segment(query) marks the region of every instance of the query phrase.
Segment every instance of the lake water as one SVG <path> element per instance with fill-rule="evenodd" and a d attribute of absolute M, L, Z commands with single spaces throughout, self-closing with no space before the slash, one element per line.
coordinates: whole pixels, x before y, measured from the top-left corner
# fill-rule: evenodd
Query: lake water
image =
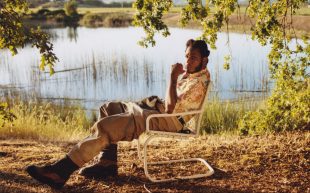
<path fill-rule="evenodd" d="M 77 28 L 62 28 L 49 30 L 54 46 L 54 50 L 59 59 L 55 67 L 56 73 L 51 77 L 48 72 L 40 72 L 38 68 L 40 56 L 37 50 L 27 46 L 14 57 L 6 50 L 0 50 L 0 95 L 10 97 L 17 93 L 28 100 L 34 97 L 49 100 L 61 101 L 66 100 L 79 101 L 86 109 L 93 109 L 99 106 L 102 102 L 112 100 L 137 100 L 150 95 L 157 95 L 164 98 L 171 65 L 177 62 L 184 63 L 185 44 L 188 39 L 199 37 L 202 31 L 196 30 L 170 28 L 171 35 L 167 39 L 156 35 L 156 47 L 146 48 L 139 47 L 137 43 L 144 34 L 142 29 L 130 27 L 126 28 L 89 28 L 79 27 Z M 260 46 L 258 42 L 251 40 L 250 35 L 230 33 L 229 37 L 230 43 L 228 47 L 226 33 L 219 33 L 216 50 L 211 50 L 208 67 L 211 74 L 212 84 L 211 95 L 216 96 L 222 100 L 256 96 L 265 96 L 271 88 L 270 84 L 267 61 L 267 55 L 270 48 Z M 232 60 L 230 70 L 223 70 L 223 57 L 228 54 L 231 49 Z"/>

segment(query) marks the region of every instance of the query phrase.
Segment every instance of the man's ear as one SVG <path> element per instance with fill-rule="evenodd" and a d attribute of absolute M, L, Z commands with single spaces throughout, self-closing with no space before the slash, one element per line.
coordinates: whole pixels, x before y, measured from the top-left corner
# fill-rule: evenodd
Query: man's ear
<path fill-rule="evenodd" d="M 202 69 L 205 69 L 208 63 L 208 57 L 204 57 L 202 60 Z"/>

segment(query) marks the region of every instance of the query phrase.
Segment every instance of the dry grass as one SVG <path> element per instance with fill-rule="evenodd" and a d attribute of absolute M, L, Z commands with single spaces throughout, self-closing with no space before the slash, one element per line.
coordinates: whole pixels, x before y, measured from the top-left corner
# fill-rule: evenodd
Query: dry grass
<path fill-rule="evenodd" d="M 22 102 L 18 100 L 7 99 L 12 113 L 17 117 L 13 122 L 6 123 L 0 130 L 0 139 L 9 139 L 7 138 L 18 139 L 43 140 L 48 141 L 72 141 L 80 139 L 88 135 L 88 130 L 97 119 L 94 111 L 92 117 L 87 117 L 86 112 L 77 104 L 71 104 L 68 102 L 61 104 L 57 104 L 49 102 L 43 102 L 39 100 L 27 102 Z M 206 107 L 201 126 L 202 132 L 211 133 L 237 133 L 237 125 L 239 120 L 246 112 L 255 110 L 263 104 L 264 100 L 261 98 L 254 98 L 250 100 L 241 100 L 221 102 L 217 99 L 211 99 L 206 106 Z"/>
<path fill-rule="evenodd" d="M 202 120 L 201 127 L 202 133 L 216 133 L 220 134 L 229 133 L 238 133 L 238 122 L 246 113 L 250 111 L 254 111 L 258 109 L 261 109 L 265 107 L 265 99 L 263 98 L 254 97 L 250 99 L 240 99 L 233 101 L 227 100 L 229 101 L 221 101 L 218 99 L 210 99 L 206 106 L 204 114 Z"/>
<path fill-rule="evenodd" d="M 214 135 L 201 137 L 197 140 L 191 140 L 183 142 L 172 141 L 156 142 L 150 147 L 150 156 L 153 160 L 182 157 L 199 156 L 209 161 L 216 169 L 215 173 L 212 177 L 199 179 L 157 184 L 151 183 L 144 177 L 141 161 L 137 161 L 137 153 L 135 147 L 132 143 L 122 142 L 119 145 L 119 177 L 114 179 L 100 180 L 93 180 L 85 179 L 77 174 L 73 174 L 67 184 L 61 192 L 146 192 L 146 188 L 152 192 L 248 192 L 309 192 L 310 188 L 307 180 L 310 176 L 309 170 L 310 134 L 309 132 L 302 132 L 271 134 L 263 136 L 244 137 L 236 136 L 220 136 Z M 8 140 L 4 140 L 0 142 L 0 192 L 56 192 L 48 187 L 38 183 L 27 175 L 24 171 L 24 167 L 30 164 L 41 164 L 51 163 L 63 156 L 73 145 L 68 143 L 52 143 L 32 141 Z M 163 167 L 151 175 L 157 174 L 166 176 L 176 172 L 175 168 L 167 174 L 163 174 Z M 191 165 L 182 167 L 186 169 L 198 169 L 198 166 Z"/>
<path fill-rule="evenodd" d="M 9 138 L 17 139 L 39 140 L 58 141 L 69 141 L 76 140 L 80 139 L 88 134 L 88 129 L 92 123 L 89 118 L 87 118 L 85 111 L 78 106 L 70 105 L 65 103 L 61 105 L 50 103 L 44 103 L 39 101 L 27 102 L 21 102 L 17 100 L 14 104 L 10 105 L 11 111 L 16 117 L 13 122 L 6 123 L 3 127 L 0 128 L 0 139 L 11 139 Z M 14 103 L 12 101 L 8 103 Z"/>

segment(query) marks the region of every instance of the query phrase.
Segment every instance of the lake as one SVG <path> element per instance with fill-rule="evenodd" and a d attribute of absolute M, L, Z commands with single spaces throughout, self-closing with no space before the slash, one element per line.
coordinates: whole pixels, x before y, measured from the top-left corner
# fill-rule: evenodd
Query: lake
<path fill-rule="evenodd" d="M 8 50 L 0 50 L 0 93 L 2 97 L 11 97 L 18 95 L 27 100 L 37 98 L 59 102 L 66 100 L 79 102 L 85 109 L 96 109 L 103 101 L 116 100 L 135 101 L 147 96 L 157 95 L 163 99 L 169 79 L 170 66 L 176 62 L 185 63 L 185 44 L 188 39 L 200 37 L 201 31 L 197 30 L 174 28 L 170 29 L 171 35 L 167 38 L 156 36 L 156 46 L 145 49 L 136 44 L 144 34 L 143 29 L 133 27 L 123 28 L 91 28 L 79 27 L 77 28 L 60 28 L 48 30 L 52 37 L 55 52 L 59 59 L 55 67 L 56 73 L 51 77 L 48 72 L 39 71 L 39 54 L 37 50 L 28 46 L 21 50 L 14 58 Z M 263 47 L 256 41 L 252 41 L 249 35 L 233 33 L 229 33 L 229 46 L 227 43 L 228 35 L 224 33 L 219 33 L 216 50 L 211 50 L 208 67 L 211 74 L 212 84 L 210 95 L 223 100 L 228 100 L 253 97 L 254 96 L 266 96 L 270 90 L 271 84 L 269 77 L 267 61 L 267 56 L 270 46 Z M 232 57 L 230 70 L 223 70 L 224 56 L 231 53 Z"/>

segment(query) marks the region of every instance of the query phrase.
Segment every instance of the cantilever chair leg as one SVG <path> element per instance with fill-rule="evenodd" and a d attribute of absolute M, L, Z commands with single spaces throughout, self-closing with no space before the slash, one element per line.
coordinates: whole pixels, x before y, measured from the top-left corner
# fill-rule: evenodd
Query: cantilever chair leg
<path fill-rule="evenodd" d="M 152 135 L 148 137 L 144 144 L 143 154 L 144 170 L 145 174 L 150 181 L 155 182 L 162 182 L 173 181 L 181 179 L 192 179 L 204 177 L 211 176 L 214 172 L 213 168 L 203 159 L 201 158 L 191 158 L 187 159 L 171 160 L 167 161 L 151 162 L 147 162 L 147 147 L 150 142 L 156 137 L 159 137 L 155 135 Z M 177 176 L 172 178 L 162 179 L 158 179 L 154 178 L 149 175 L 148 166 L 149 165 L 163 165 L 172 163 L 185 162 L 192 162 L 195 161 L 199 161 L 203 164 L 205 165 L 208 170 L 208 172 L 203 174 L 198 174 L 186 176 Z M 139 152 L 140 150 L 140 146 L 138 150 Z M 139 140 L 138 142 L 138 147 L 139 145 Z"/>
<path fill-rule="evenodd" d="M 139 161 L 140 160 L 144 159 L 143 158 L 142 152 L 141 151 L 139 137 L 137 140 L 137 149 Z"/>

